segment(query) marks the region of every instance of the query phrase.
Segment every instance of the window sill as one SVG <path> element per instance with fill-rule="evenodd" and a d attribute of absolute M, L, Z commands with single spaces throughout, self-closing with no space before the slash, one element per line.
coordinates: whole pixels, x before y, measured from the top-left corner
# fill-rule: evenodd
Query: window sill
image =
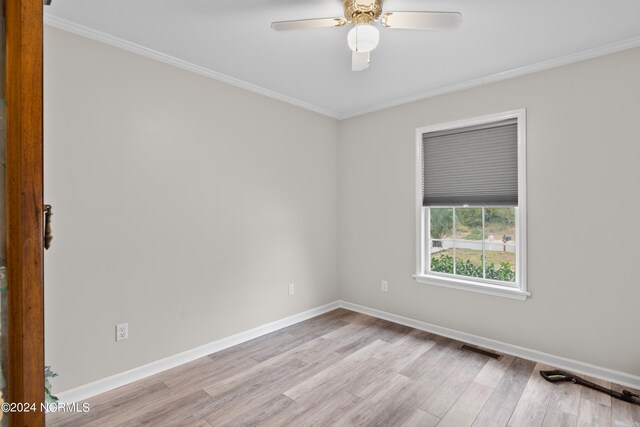
<path fill-rule="evenodd" d="M 462 279 L 452 278 L 448 278 L 432 275 L 413 275 L 414 278 L 418 283 L 468 291 L 520 300 L 526 300 L 531 294 L 520 289 L 471 281 Z"/>

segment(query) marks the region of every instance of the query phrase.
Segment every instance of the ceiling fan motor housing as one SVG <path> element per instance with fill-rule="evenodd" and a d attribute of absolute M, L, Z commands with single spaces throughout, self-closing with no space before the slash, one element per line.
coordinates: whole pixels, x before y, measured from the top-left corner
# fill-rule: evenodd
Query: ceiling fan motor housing
<path fill-rule="evenodd" d="M 347 20 L 352 21 L 355 25 L 367 24 L 379 18 L 382 12 L 382 0 L 344 0 L 343 5 L 344 13 Z"/>

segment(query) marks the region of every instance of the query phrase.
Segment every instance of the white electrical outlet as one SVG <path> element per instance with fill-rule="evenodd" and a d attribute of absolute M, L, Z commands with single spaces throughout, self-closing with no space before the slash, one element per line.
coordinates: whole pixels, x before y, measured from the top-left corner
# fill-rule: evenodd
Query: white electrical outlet
<path fill-rule="evenodd" d="M 290 295 L 294 295 L 295 291 L 295 285 L 294 283 L 290 283 L 288 286 L 288 294 Z"/>
<path fill-rule="evenodd" d="M 120 341 L 128 339 L 128 323 L 124 323 L 122 324 L 117 324 L 116 327 L 116 341 Z"/>
<path fill-rule="evenodd" d="M 383 280 L 381 284 L 381 291 L 386 292 L 388 292 L 388 282 Z"/>

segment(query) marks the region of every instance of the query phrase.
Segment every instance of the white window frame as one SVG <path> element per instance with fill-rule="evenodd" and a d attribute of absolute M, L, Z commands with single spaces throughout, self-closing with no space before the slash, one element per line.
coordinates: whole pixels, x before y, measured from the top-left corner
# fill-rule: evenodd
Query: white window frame
<path fill-rule="evenodd" d="M 526 109 L 520 109 L 440 124 L 416 128 L 416 274 L 413 276 L 418 283 L 445 287 L 522 300 L 526 299 L 530 294 L 527 290 L 526 280 L 527 276 L 526 253 L 527 244 L 526 173 Z M 518 205 L 516 209 L 516 280 L 514 284 L 475 278 L 466 278 L 462 276 L 427 271 L 425 263 L 429 252 L 428 243 L 426 232 L 428 225 L 427 210 L 423 206 L 423 177 L 422 162 L 423 138 L 425 133 L 448 130 L 497 122 L 513 118 L 517 119 L 518 139 L 517 148 L 518 156 Z"/>

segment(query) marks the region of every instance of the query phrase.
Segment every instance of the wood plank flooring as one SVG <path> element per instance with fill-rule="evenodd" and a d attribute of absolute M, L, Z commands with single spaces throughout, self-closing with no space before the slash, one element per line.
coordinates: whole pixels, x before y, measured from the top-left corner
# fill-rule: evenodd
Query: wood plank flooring
<path fill-rule="evenodd" d="M 619 426 L 640 427 L 640 407 L 570 383 L 554 385 L 543 380 L 538 372 L 549 367 L 505 354 L 498 360 L 459 348 L 460 342 L 346 310 L 338 309 L 90 399 L 91 412 L 78 414 L 54 413 L 47 415 L 48 426 L 242 426 L 451 426 L 455 427 L 536 426 Z M 597 380 L 599 384 L 621 390 L 620 386 Z"/>

